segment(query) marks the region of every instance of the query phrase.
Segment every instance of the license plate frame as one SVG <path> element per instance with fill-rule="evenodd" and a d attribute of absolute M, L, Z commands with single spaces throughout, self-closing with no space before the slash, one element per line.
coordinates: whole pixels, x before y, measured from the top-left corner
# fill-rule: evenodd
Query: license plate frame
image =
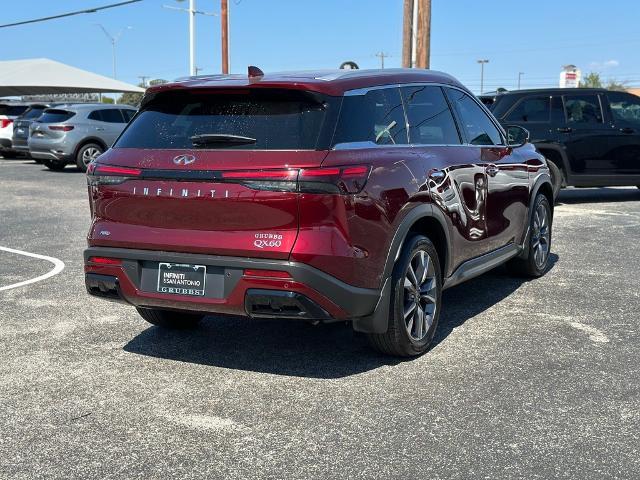
<path fill-rule="evenodd" d="M 200 265 L 179 263 L 163 262 L 158 262 L 157 284 L 156 291 L 159 293 L 173 295 L 185 295 L 199 297 L 205 297 L 206 285 L 207 269 L 206 265 Z"/>

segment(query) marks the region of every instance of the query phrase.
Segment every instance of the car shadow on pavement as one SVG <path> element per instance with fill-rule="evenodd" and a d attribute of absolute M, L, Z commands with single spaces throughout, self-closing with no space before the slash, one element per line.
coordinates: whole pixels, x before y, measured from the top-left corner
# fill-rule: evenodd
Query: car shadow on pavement
<path fill-rule="evenodd" d="M 288 376 L 325 379 L 341 378 L 369 371 L 383 366 L 396 365 L 404 360 L 378 354 L 369 347 L 364 336 L 353 332 L 350 326 L 342 322 L 315 326 L 302 322 L 279 320 L 253 320 L 240 317 L 223 317 L 209 316 L 194 330 L 168 330 L 151 326 L 124 345 L 125 352 L 203 365 Z M 443 312 L 433 346 L 443 342 L 453 329 L 513 293 L 526 279 L 510 277 L 501 267 L 480 277 L 445 291 L 443 298 Z M 552 266 L 557 260 L 557 255 L 551 254 L 550 259 Z"/>
<path fill-rule="evenodd" d="M 556 205 L 569 204 L 594 203 L 626 202 L 631 201 L 640 201 L 640 189 L 633 187 L 625 188 L 569 188 L 561 190 L 556 201 Z"/>

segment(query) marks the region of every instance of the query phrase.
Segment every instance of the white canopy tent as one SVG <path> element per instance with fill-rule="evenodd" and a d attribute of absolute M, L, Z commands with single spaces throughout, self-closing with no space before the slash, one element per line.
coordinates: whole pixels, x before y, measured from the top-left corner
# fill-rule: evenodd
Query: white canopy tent
<path fill-rule="evenodd" d="M 13 96 L 70 93 L 109 93 L 132 92 L 144 93 L 144 89 L 133 85 L 83 70 L 48 59 L 41 58 L 9 61 L 0 61 L 0 97 Z"/>

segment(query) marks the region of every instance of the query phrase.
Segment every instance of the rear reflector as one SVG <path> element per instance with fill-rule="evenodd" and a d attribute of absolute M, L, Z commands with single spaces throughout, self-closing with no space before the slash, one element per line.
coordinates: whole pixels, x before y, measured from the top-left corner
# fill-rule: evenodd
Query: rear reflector
<path fill-rule="evenodd" d="M 70 131 L 74 129 L 74 126 L 70 125 L 52 125 L 48 126 L 49 130 L 58 131 L 63 131 L 65 132 Z"/>
<path fill-rule="evenodd" d="M 105 257 L 90 257 L 88 261 L 90 263 L 98 264 L 103 265 L 121 265 L 123 260 L 111 258 Z"/>
<path fill-rule="evenodd" d="M 287 272 L 283 271 L 270 270 L 248 269 L 244 269 L 244 276 L 249 277 L 273 278 L 286 279 L 292 279 L 291 275 Z"/>

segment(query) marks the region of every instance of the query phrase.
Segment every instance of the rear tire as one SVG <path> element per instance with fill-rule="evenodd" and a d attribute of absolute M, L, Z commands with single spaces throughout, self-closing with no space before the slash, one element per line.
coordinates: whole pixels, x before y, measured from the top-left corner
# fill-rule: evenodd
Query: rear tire
<path fill-rule="evenodd" d="M 528 253 L 526 258 L 517 257 L 507 262 L 507 267 L 509 272 L 517 276 L 521 276 L 535 278 L 542 276 L 547 270 L 551 244 L 552 220 L 551 209 L 547 197 L 542 194 L 538 194 L 534 202 L 529 228 L 528 249 Z"/>
<path fill-rule="evenodd" d="M 66 167 L 67 163 L 63 161 L 48 160 L 44 160 L 43 163 L 45 166 L 51 170 L 56 171 L 62 171 Z"/>
<path fill-rule="evenodd" d="M 392 292 L 387 332 L 380 334 L 367 334 L 368 339 L 373 348 L 384 354 L 403 357 L 410 357 L 425 353 L 431 345 L 438 323 L 441 307 L 442 281 L 438 255 L 432 242 L 426 237 L 418 235 L 410 238 L 406 241 L 401 254 L 394 267 L 392 278 Z"/>
<path fill-rule="evenodd" d="M 186 329 L 195 328 L 202 319 L 204 315 L 157 309 L 137 308 L 136 309 L 142 318 L 152 324 L 163 328 L 172 329 Z"/>
<path fill-rule="evenodd" d="M 100 145 L 95 143 L 89 143 L 82 146 L 78 151 L 76 155 L 76 165 L 81 171 L 86 172 L 89 163 L 94 160 L 100 155 L 104 152 L 104 148 Z"/>

